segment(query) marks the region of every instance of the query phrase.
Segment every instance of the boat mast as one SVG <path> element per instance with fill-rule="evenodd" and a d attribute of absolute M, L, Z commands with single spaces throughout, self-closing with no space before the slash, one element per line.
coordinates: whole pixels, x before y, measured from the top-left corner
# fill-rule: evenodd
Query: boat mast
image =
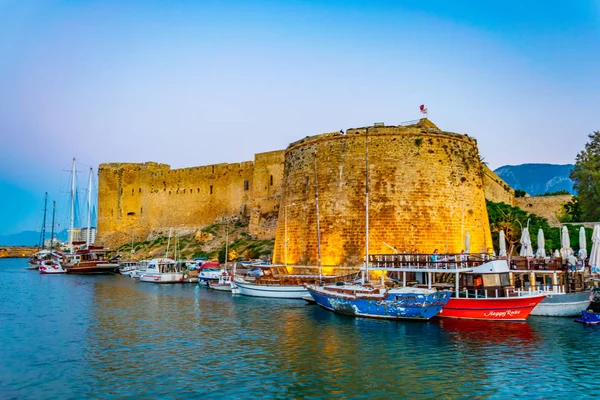
<path fill-rule="evenodd" d="M 69 240 L 69 246 L 70 254 L 74 252 L 73 242 L 74 228 L 75 191 L 75 176 L 76 160 L 77 159 L 73 158 L 72 162 L 71 193 L 71 208 L 70 217 Z"/>
<path fill-rule="evenodd" d="M 51 242 L 50 249 L 51 253 L 53 251 L 54 237 L 54 233 L 55 215 L 56 201 L 53 201 L 52 223 L 51 234 Z"/>
<path fill-rule="evenodd" d="M 366 280 L 368 283 L 369 277 L 369 223 L 369 162 L 368 149 L 369 151 L 368 143 L 368 126 L 365 131 L 366 145 L 366 155 L 365 159 L 366 165 L 366 200 L 365 204 L 366 210 L 366 222 L 365 226 L 366 232 L 365 269 Z M 363 276 L 363 284 L 365 280 L 365 276 Z"/>
<path fill-rule="evenodd" d="M 45 192 L 44 210 L 43 217 L 43 221 L 42 226 L 40 239 L 41 243 L 41 249 L 45 249 L 45 240 L 46 220 L 47 208 L 48 192 Z"/>
<path fill-rule="evenodd" d="M 228 258 L 228 233 L 229 219 L 226 219 L 226 238 L 225 257 L 225 270 L 227 270 Z"/>
<path fill-rule="evenodd" d="M 168 257 L 169 250 L 171 237 L 172 231 L 172 227 L 169 232 L 168 242 L 166 252 L 165 258 L 169 258 Z"/>
<path fill-rule="evenodd" d="M 317 152 L 315 151 L 314 165 L 315 179 L 315 188 L 316 210 L 317 234 L 317 239 L 318 261 L 319 281 L 322 282 L 322 277 L 321 254 L 320 231 L 320 222 L 319 207 L 318 186 L 317 163 Z"/>
<path fill-rule="evenodd" d="M 91 239 L 91 212 L 92 190 L 92 178 L 93 170 L 91 166 L 89 172 L 88 195 L 88 204 L 87 215 L 87 229 L 86 246 L 89 250 Z"/>

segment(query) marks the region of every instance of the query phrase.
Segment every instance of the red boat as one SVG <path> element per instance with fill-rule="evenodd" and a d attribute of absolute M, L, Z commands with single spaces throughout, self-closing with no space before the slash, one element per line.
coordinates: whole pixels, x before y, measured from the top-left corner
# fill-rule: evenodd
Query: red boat
<path fill-rule="evenodd" d="M 376 254 L 370 256 L 370 270 L 386 271 L 389 277 L 394 276 L 398 284 L 447 290 L 452 290 L 452 296 L 437 317 L 448 318 L 506 321 L 525 321 L 533 310 L 546 296 L 540 292 L 517 290 L 511 285 L 510 270 L 506 260 L 500 259 L 489 261 L 486 256 L 466 256 L 462 254 L 454 254 L 444 255 L 442 259 L 438 254 L 425 255 L 421 254 Z"/>
<path fill-rule="evenodd" d="M 545 295 L 526 295 L 528 296 L 485 298 L 451 298 L 447 304 L 443 307 L 442 312 L 438 315 L 439 317 L 468 319 L 489 320 L 512 321 L 525 321 L 535 306 L 545 298 Z"/>
<path fill-rule="evenodd" d="M 508 263 L 504 260 L 495 260 L 480 265 L 467 272 L 460 273 L 459 286 L 460 290 L 454 293 L 452 297 L 442 310 L 438 317 L 466 319 L 509 321 L 525 321 L 535 306 L 545 298 L 544 294 L 516 291 L 510 284 Z"/>

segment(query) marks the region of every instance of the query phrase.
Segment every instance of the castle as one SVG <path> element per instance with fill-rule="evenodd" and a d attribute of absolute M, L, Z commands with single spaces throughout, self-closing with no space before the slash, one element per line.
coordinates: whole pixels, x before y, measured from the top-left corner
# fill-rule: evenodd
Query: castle
<path fill-rule="evenodd" d="M 288 149 L 256 154 L 253 161 L 231 164 L 221 164 L 172 170 L 168 165 L 149 162 L 141 164 L 127 163 L 102 164 L 99 168 L 98 229 L 101 241 L 110 245 L 129 241 L 132 234 L 142 238 L 154 230 L 169 228 L 199 228 L 225 216 L 250 217 L 250 234 L 259 238 L 276 238 L 272 262 L 296 265 L 317 265 L 318 232 L 320 233 L 321 263 L 327 266 L 358 265 L 363 261 L 365 248 L 366 152 L 368 142 L 369 197 L 369 253 L 391 253 L 390 245 L 400 250 L 426 252 L 461 252 L 466 232 L 471 236 L 471 252 L 491 251 L 492 245 L 485 200 L 513 202 L 515 192 L 480 161 L 476 140 L 466 135 L 442 131 L 426 118 L 406 125 L 386 126 L 382 124 L 307 137 L 289 145 Z M 320 229 L 317 233 L 317 189 Z"/>

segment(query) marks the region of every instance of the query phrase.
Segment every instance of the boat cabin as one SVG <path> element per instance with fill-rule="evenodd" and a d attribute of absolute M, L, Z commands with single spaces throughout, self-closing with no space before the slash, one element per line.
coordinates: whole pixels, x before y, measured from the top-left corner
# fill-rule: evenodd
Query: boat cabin
<path fill-rule="evenodd" d="M 154 259 L 150 261 L 147 267 L 146 272 L 151 273 L 169 273 L 180 272 L 177 264 L 174 260 L 170 259 Z"/>

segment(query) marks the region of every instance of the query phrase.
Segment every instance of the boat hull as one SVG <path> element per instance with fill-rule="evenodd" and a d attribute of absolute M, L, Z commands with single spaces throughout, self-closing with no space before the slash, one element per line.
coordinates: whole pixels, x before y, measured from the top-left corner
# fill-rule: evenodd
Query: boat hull
<path fill-rule="evenodd" d="M 155 283 L 182 283 L 183 279 L 183 273 L 164 273 L 162 274 L 142 274 L 140 277 L 140 281 L 144 282 Z"/>
<path fill-rule="evenodd" d="M 402 319 L 427 320 L 437 315 L 448 301 L 451 294 L 450 292 L 436 292 L 428 294 L 424 294 L 389 292 L 383 298 L 350 298 L 346 296 L 340 296 L 328 292 L 315 286 L 309 285 L 307 288 L 315 302 L 322 307 L 337 313 L 361 317 L 384 319 Z"/>
<path fill-rule="evenodd" d="M 228 292 L 232 292 L 232 289 L 231 284 L 226 284 L 210 283 L 209 286 L 209 288 L 214 290 Z"/>
<path fill-rule="evenodd" d="M 261 285 L 250 283 L 246 283 L 235 281 L 232 283 L 233 293 L 246 296 L 259 297 L 289 299 L 302 299 L 302 297 L 309 294 L 308 290 L 302 286 L 294 285 Z"/>
<path fill-rule="evenodd" d="M 440 313 L 439 317 L 449 318 L 470 319 L 497 321 L 525 321 L 528 317 L 533 309 L 545 298 L 545 295 L 534 295 L 530 296 L 511 297 L 491 298 L 451 298 Z"/>
<path fill-rule="evenodd" d="M 71 274 L 115 274 L 119 266 L 118 264 L 102 264 L 90 265 L 88 266 L 79 264 L 74 266 L 68 267 L 66 269 L 66 273 Z"/>
<path fill-rule="evenodd" d="M 40 274 L 45 274 L 49 275 L 54 274 L 63 274 L 67 272 L 60 266 L 53 267 L 49 266 L 40 266 L 39 271 Z"/>
<path fill-rule="evenodd" d="M 580 315 L 583 310 L 586 310 L 590 303 L 589 297 L 589 293 L 583 292 L 581 293 L 553 294 L 549 295 L 538 304 L 532 311 L 530 315 L 541 316 L 564 317 L 572 317 Z"/>

